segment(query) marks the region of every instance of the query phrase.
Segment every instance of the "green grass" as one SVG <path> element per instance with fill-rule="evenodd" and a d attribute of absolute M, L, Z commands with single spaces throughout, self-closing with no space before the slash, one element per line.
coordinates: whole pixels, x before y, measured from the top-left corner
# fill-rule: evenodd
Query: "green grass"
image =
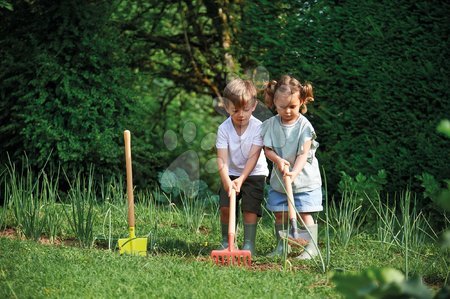
<path fill-rule="evenodd" d="M 270 217 L 266 216 L 259 224 L 257 238 L 257 250 L 252 269 L 248 270 L 238 268 L 218 267 L 209 261 L 210 252 L 220 243 L 216 214 L 207 212 L 199 232 L 184 222 L 185 218 L 181 213 L 174 212 L 170 206 L 159 206 L 148 210 L 149 204 L 136 206 L 136 219 L 137 237 L 149 236 L 147 257 L 120 256 L 117 251 L 116 239 L 127 236 L 125 205 L 102 205 L 94 206 L 97 211 L 93 229 L 97 239 L 93 248 L 81 249 L 77 242 L 72 242 L 73 246 L 43 245 L 36 241 L 4 238 L 0 238 L 0 298 L 43 297 L 59 298 L 63 297 L 104 298 L 128 296 L 143 297 L 209 298 L 213 296 L 220 298 L 278 298 L 287 297 L 310 298 L 340 298 L 329 278 L 333 271 L 359 271 L 371 267 L 393 267 L 402 270 L 404 263 L 403 248 L 381 243 L 373 235 L 361 233 L 351 238 L 346 247 L 342 246 L 338 240 L 331 240 L 330 261 L 326 274 L 313 261 L 298 261 L 293 257 L 301 251 L 294 251 L 288 258 L 287 262 L 265 258 L 275 245 Z M 410 256 L 412 274 L 422 274 L 429 285 L 442 287 L 448 271 L 440 260 L 439 248 L 432 244 L 423 247 L 422 251 Z M 326 244 L 325 227 L 322 223 L 320 229 L 319 246 L 324 253 Z M 64 223 L 62 230 L 64 234 L 59 240 L 74 239 L 68 223 Z M 242 228 L 239 229 L 238 245 L 242 245 Z M 151 213 L 155 219 L 151 222 L 147 214 Z M 113 240 L 107 240 L 110 231 Z M 111 241 L 111 250 L 107 249 Z"/>
<path fill-rule="evenodd" d="M 53 298 L 120 298 L 153 298 L 281 298 L 291 297 L 304 298 L 323 298 L 338 297 L 334 292 L 326 274 L 320 274 L 309 270 L 293 271 L 271 270 L 264 271 L 256 270 L 246 270 L 241 268 L 217 267 L 209 261 L 199 261 L 194 258 L 159 254 L 146 257 L 120 256 L 117 252 L 71 247 L 43 245 L 32 241 L 21 241 L 16 239 L 0 238 L 0 298 L 21 298 L 25 297 L 36 298 L 46 297 Z"/>
<path fill-rule="evenodd" d="M 329 277 L 335 272 L 361 272 L 366 269 L 394 268 L 403 271 L 406 277 L 423 276 L 426 283 L 436 289 L 448 283 L 449 271 L 448 248 L 442 249 L 437 239 L 437 235 L 422 215 L 416 212 L 408 194 L 399 198 L 400 209 L 382 204 L 378 198 L 370 199 L 373 219 L 369 226 L 362 226 L 366 211 L 362 217 L 355 206 L 341 206 L 325 202 L 326 211 L 319 216 L 319 246 L 325 260 L 300 261 L 295 259 L 302 249 L 296 249 L 285 259 L 274 260 L 264 257 L 276 246 L 273 231 L 273 215 L 265 210 L 257 231 L 256 250 L 251 269 L 216 267 L 209 259 L 210 252 L 217 248 L 221 240 L 217 199 L 212 198 L 185 197 L 176 205 L 170 197 L 157 190 L 136 192 L 136 237 L 148 237 L 148 257 L 119 256 L 116 240 L 128 237 L 127 210 L 126 199 L 121 181 L 102 183 L 94 196 L 93 181 L 83 186 L 81 178 L 73 185 L 65 197 L 57 196 L 52 178 L 44 175 L 34 183 L 14 185 L 19 177 L 0 177 L 4 184 L 5 204 L 0 210 L 0 228 L 15 228 L 15 238 L 0 238 L 0 298 L 80 297 L 87 298 L 133 297 L 220 298 L 278 298 L 287 297 L 310 298 L 340 298 Z M 241 222 L 237 229 L 238 245 L 242 246 L 243 231 Z M 31 209 L 23 208 L 23 201 L 36 200 Z M 35 240 L 43 238 L 56 244 L 44 246 Z M 33 193 L 37 186 L 42 186 L 38 193 Z M 32 214 L 34 222 L 25 221 Z M 344 196 L 342 202 L 353 198 Z"/>

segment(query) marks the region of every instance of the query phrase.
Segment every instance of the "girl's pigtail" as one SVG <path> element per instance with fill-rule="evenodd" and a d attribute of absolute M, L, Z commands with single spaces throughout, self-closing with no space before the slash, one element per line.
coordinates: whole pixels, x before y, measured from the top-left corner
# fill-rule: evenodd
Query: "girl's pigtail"
<path fill-rule="evenodd" d="M 274 109 L 274 105 L 273 100 L 274 99 L 275 87 L 277 83 L 275 80 L 270 80 L 272 81 L 267 82 L 264 91 L 264 99 L 266 106 L 270 109 Z"/>
<path fill-rule="evenodd" d="M 314 101 L 313 92 L 313 88 L 311 84 L 312 83 L 306 82 L 305 83 L 302 87 L 301 85 L 301 99 L 304 99 L 304 101 L 300 108 L 300 112 L 304 115 L 307 111 L 307 105 Z"/>

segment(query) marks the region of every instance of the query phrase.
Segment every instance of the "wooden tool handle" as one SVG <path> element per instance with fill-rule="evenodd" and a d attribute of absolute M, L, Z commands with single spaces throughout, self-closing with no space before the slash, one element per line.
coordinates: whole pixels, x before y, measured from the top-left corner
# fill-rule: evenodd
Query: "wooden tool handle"
<path fill-rule="evenodd" d="M 229 208 L 229 214 L 228 235 L 228 241 L 229 245 L 228 249 L 231 251 L 235 249 L 234 241 L 235 241 L 236 220 L 236 191 L 233 187 L 231 190 L 231 195 L 229 199 L 230 203 Z"/>
<path fill-rule="evenodd" d="M 134 206 L 133 186 L 132 171 L 131 148 L 131 138 L 129 129 L 124 131 L 125 153 L 126 167 L 127 187 L 128 209 L 128 223 L 130 227 L 135 227 Z"/>
<path fill-rule="evenodd" d="M 291 177 L 289 176 L 284 176 L 283 178 L 286 191 L 287 199 L 288 203 L 289 219 L 296 219 L 296 213 L 294 205 L 294 201 L 292 185 Z M 289 167 L 287 166 L 286 166 L 287 168 Z"/>
<path fill-rule="evenodd" d="M 231 194 L 231 195 L 229 199 L 230 203 L 229 208 L 229 222 L 228 233 L 231 234 L 232 232 L 233 236 L 235 234 L 236 224 L 236 190 L 233 188 L 232 187 Z"/>

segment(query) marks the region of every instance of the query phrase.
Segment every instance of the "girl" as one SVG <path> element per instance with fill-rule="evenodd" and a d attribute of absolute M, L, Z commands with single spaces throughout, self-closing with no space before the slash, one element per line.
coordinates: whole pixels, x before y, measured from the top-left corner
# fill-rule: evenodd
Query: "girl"
<path fill-rule="evenodd" d="M 270 182 L 269 196 L 267 204 L 267 209 L 275 213 L 275 228 L 277 240 L 276 249 L 268 255 L 273 257 L 283 255 L 286 249 L 279 233 L 286 226 L 288 218 L 287 213 L 288 209 L 287 198 L 283 184 L 283 176 L 290 176 L 293 183 L 292 187 L 294 195 L 295 206 L 312 237 L 315 242 L 309 242 L 304 251 L 298 258 L 303 259 L 309 259 L 318 254 L 317 247 L 317 225 L 310 213 L 323 210 L 322 203 L 321 178 L 319 167 L 315 154 L 318 145 L 313 127 L 303 114 L 307 111 L 306 105 L 314 100 L 312 86 L 308 83 L 302 85 L 298 80 L 289 76 L 283 76 L 278 82 L 274 81 L 270 82 L 265 91 L 265 101 L 269 108 L 274 108 L 278 114 L 265 121 L 262 126 L 262 134 L 266 157 L 274 163 L 274 168 L 271 175 Z"/>

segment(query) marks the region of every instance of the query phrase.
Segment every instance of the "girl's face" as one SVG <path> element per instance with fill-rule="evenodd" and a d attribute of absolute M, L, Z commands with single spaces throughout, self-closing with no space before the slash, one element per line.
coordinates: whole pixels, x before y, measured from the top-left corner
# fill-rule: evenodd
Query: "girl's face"
<path fill-rule="evenodd" d="M 247 127 L 251 116 L 256 107 L 256 101 L 254 104 L 248 103 L 244 106 L 237 108 L 232 104 L 234 103 L 229 103 L 228 108 L 227 106 L 227 111 L 230 115 L 232 119 L 232 121 L 235 127 L 244 128 L 242 127 Z"/>
<path fill-rule="evenodd" d="M 293 124 L 298 119 L 300 115 L 300 111 L 301 103 L 299 98 L 299 94 L 298 92 L 289 96 L 283 97 L 277 97 L 273 100 L 277 111 L 281 118 L 283 124 Z"/>

